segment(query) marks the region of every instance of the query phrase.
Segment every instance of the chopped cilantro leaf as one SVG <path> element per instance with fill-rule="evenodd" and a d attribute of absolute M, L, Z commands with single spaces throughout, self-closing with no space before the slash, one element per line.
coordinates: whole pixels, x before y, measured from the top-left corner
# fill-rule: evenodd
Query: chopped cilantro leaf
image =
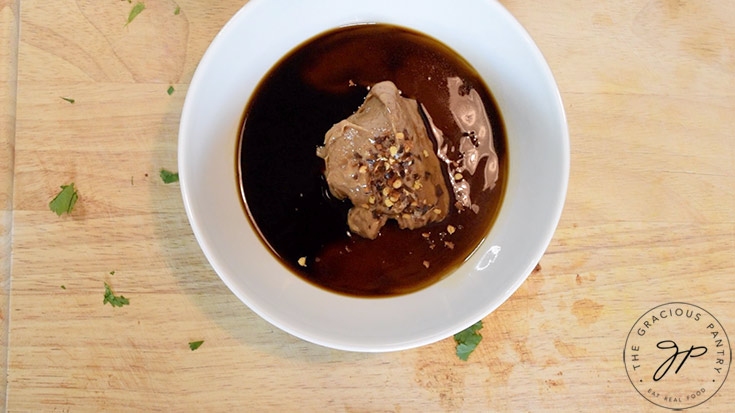
<path fill-rule="evenodd" d="M 454 335 L 454 339 L 457 344 L 456 349 L 456 353 L 459 358 L 465 361 L 467 361 L 469 355 L 474 351 L 476 347 L 482 339 L 482 337 L 477 331 L 483 327 L 482 321 L 478 321 L 478 322 L 464 330 Z"/>
<path fill-rule="evenodd" d="M 70 103 L 73 104 L 75 103 L 75 99 L 71 98 L 64 97 L 60 97 L 61 99 Z"/>
<path fill-rule="evenodd" d="M 170 86 L 167 91 L 168 95 L 172 95 L 173 94 L 175 90 L 173 86 Z"/>
<path fill-rule="evenodd" d="M 66 289 L 65 285 L 61 285 L 60 288 L 66 290 Z"/>
<path fill-rule="evenodd" d="M 145 4 L 141 2 L 137 2 L 133 7 L 130 12 L 128 17 L 127 22 L 124 26 L 128 26 L 145 8 Z"/>
<path fill-rule="evenodd" d="M 174 12 L 174 15 L 179 15 L 181 10 L 179 6 L 177 6 Z"/>
<path fill-rule="evenodd" d="M 103 305 L 109 302 L 113 307 L 121 307 L 125 305 L 129 305 L 129 300 L 123 296 L 115 296 L 108 285 L 105 281 L 104 285 L 105 287 L 105 292 L 103 301 Z"/>
<path fill-rule="evenodd" d="M 62 185 L 61 190 L 49 204 L 49 208 L 59 216 L 60 216 L 64 213 L 70 214 L 73 208 L 78 199 L 78 194 L 74 186 L 74 182 L 69 185 Z"/>
<path fill-rule="evenodd" d="M 167 184 L 170 183 L 178 182 L 179 181 L 179 177 L 178 173 L 174 173 L 169 171 L 165 169 L 161 169 L 160 172 L 160 176 L 163 182 Z"/>
<path fill-rule="evenodd" d="M 109 273 L 111 275 L 115 275 L 115 271 L 114 270 Z"/>
<path fill-rule="evenodd" d="M 191 350 L 192 351 L 196 350 L 204 343 L 203 339 L 202 341 L 198 341 L 190 342 L 188 343 Z"/>

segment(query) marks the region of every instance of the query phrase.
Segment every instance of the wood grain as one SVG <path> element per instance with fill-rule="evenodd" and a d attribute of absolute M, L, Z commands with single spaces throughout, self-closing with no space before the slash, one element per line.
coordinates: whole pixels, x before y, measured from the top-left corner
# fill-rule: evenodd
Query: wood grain
<path fill-rule="evenodd" d="M 18 2 L 14 0 L 0 0 L 0 182 L 0 372 L 0 406 L 6 407 L 6 397 L 7 377 L 8 334 L 9 322 L 9 297 L 11 264 L 12 193 L 13 189 L 13 155 L 15 131 L 15 96 L 16 92 L 18 29 L 17 22 Z"/>
<path fill-rule="evenodd" d="M 507 302 L 485 319 L 484 339 L 468 363 L 456 359 L 451 338 L 416 350 L 384 354 L 355 354 L 326 349 L 295 338 L 266 323 L 236 299 L 209 267 L 188 226 L 177 184 L 164 185 L 156 175 L 161 167 L 176 169 L 177 124 L 189 80 L 208 43 L 244 1 L 147 1 L 147 9 L 127 27 L 123 27 L 131 5 L 124 1 L 58 0 L 51 8 L 45 2 L 22 0 L 17 83 L 12 59 L 0 58 L 0 144 L 0 205 L 12 202 L 13 234 L 7 405 L 9 411 L 97 411 L 101 410 L 186 411 L 660 411 L 637 394 L 629 382 L 621 358 L 626 335 L 637 318 L 650 308 L 668 301 L 688 301 L 708 309 L 731 333 L 735 331 L 735 26 L 735 3 L 726 0 L 696 1 L 665 0 L 502 2 L 526 27 L 546 57 L 560 86 L 571 131 L 572 168 L 566 207 L 558 229 L 540 267 Z M 60 186 L 74 181 L 81 196 L 72 216 L 56 217 L 46 206 Z M 705 406 L 708 411 L 728 411 L 735 402 L 735 381 L 731 378 Z M 0 40 L 12 45 L 13 1 L 0 0 Z M 119 309 L 102 305 L 103 281 L 130 299 L 130 305 Z M 188 341 L 206 340 L 198 351 L 189 351 Z M 2 242 L 12 241 L 5 225 Z M 60 95 L 76 99 L 73 105 L 60 99 Z"/>

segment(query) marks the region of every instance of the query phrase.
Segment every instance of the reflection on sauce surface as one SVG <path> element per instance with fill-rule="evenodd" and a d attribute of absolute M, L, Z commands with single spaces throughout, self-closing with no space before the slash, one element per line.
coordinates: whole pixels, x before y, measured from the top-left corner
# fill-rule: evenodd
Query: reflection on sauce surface
<path fill-rule="evenodd" d="M 251 222 L 274 254 L 293 272 L 313 283 L 336 292 L 364 296 L 381 296 L 408 293 L 432 284 L 464 261 L 487 233 L 500 206 L 507 173 L 505 132 L 498 108 L 478 74 L 458 55 L 434 39 L 406 29 L 384 25 L 362 25 L 337 29 L 314 38 L 298 47 L 274 66 L 256 89 L 245 111 L 239 153 L 240 183 Z M 315 155 L 315 148 L 324 143 L 324 134 L 336 123 L 348 117 L 362 104 L 369 87 L 383 80 L 393 81 L 405 96 L 418 100 L 427 129 L 434 130 L 435 150 L 445 165 L 444 178 L 448 188 L 453 188 L 450 213 L 444 221 L 414 230 L 400 230 L 394 221 L 389 221 L 375 240 L 364 239 L 348 231 L 346 217 L 352 203 L 332 198 L 322 174 L 325 162 Z"/>

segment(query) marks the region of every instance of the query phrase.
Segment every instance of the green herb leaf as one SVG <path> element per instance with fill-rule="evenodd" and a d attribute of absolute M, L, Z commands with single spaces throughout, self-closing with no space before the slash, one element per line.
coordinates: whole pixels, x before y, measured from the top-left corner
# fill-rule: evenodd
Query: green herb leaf
<path fill-rule="evenodd" d="M 75 103 L 75 99 L 71 98 L 64 97 L 60 97 L 61 99 L 70 103 L 73 104 Z"/>
<path fill-rule="evenodd" d="M 141 2 L 137 2 L 133 7 L 130 12 L 128 17 L 127 22 L 124 26 L 128 26 L 145 8 L 145 4 Z"/>
<path fill-rule="evenodd" d="M 167 184 L 177 182 L 179 181 L 179 177 L 178 173 L 174 173 L 162 168 L 160 171 L 160 176 L 163 182 Z"/>
<path fill-rule="evenodd" d="M 104 285 L 105 287 L 105 292 L 103 301 L 103 305 L 109 303 L 114 307 L 121 307 L 125 305 L 129 305 L 129 300 L 123 296 L 115 296 L 108 285 L 105 281 Z"/>
<path fill-rule="evenodd" d="M 115 275 L 115 271 L 114 270 L 109 273 L 111 275 Z"/>
<path fill-rule="evenodd" d="M 62 185 L 61 190 L 49 204 L 49 208 L 59 216 L 60 216 L 64 213 L 70 214 L 73 208 L 78 199 L 78 194 L 74 186 L 74 182 L 69 185 Z"/>
<path fill-rule="evenodd" d="M 173 86 L 170 86 L 167 91 L 168 95 L 172 95 L 173 94 L 175 90 Z"/>
<path fill-rule="evenodd" d="M 454 335 L 454 339 L 457 344 L 456 349 L 456 353 L 459 358 L 467 362 L 468 357 L 475 349 L 482 339 L 482 336 L 476 332 L 483 327 L 482 321 L 478 321 L 478 322 L 466 329 Z"/>
<path fill-rule="evenodd" d="M 179 15 L 180 13 L 180 8 L 181 7 L 177 6 L 174 12 L 174 15 Z"/>
<path fill-rule="evenodd" d="M 60 288 L 66 290 L 66 289 L 65 285 L 61 285 Z"/>
<path fill-rule="evenodd" d="M 191 350 L 192 351 L 196 350 L 204 343 L 203 339 L 202 341 L 198 341 L 190 342 L 188 343 Z"/>

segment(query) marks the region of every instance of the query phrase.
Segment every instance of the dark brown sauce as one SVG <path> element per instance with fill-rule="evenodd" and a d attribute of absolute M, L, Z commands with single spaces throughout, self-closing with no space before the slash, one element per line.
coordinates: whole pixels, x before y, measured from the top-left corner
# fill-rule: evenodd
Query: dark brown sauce
<path fill-rule="evenodd" d="M 412 292 L 434 283 L 460 264 L 474 251 L 489 230 L 501 204 L 507 173 L 505 130 L 498 107 L 477 72 L 462 58 L 443 44 L 425 35 L 399 27 L 378 24 L 345 27 L 322 34 L 298 46 L 274 66 L 257 87 L 245 111 L 238 153 L 239 179 L 250 221 L 274 255 L 293 272 L 317 285 L 339 293 L 363 296 L 385 296 Z M 469 177 L 474 202 L 480 206 L 479 212 L 452 210 L 445 221 L 415 230 L 402 230 L 390 220 L 376 240 L 369 240 L 348 234 L 346 218 L 351 202 L 333 199 L 321 174 L 325 164 L 314 152 L 331 126 L 353 113 L 363 101 L 369 86 L 384 80 L 392 80 L 405 95 L 422 103 L 450 144 L 458 142 L 461 133 L 448 108 L 447 78 L 459 76 L 469 88 L 474 88 L 482 98 L 493 128 L 495 150 L 498 156 L 500 176 L 494 188 L 484 191 L 482 172 Z M 306 256 L 307 267 L 299 266 L 298 259 Z M 448 224 L 457 229 L 452 235 L 447 232 Z"/>

